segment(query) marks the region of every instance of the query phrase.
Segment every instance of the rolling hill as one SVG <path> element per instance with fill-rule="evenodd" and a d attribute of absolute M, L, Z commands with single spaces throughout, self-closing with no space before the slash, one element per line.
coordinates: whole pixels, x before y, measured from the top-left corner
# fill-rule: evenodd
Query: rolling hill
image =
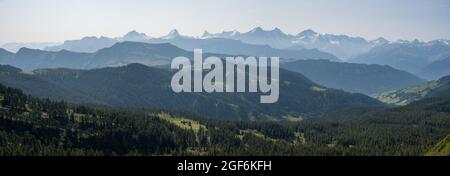
<path fill-rule="evenodd" d="M 242 119 L 281 119 L 288 116 L 299 117 L 305 117 L 315 114 L 319 114 L 345 107 L 365 106 L 374 107 L 384 106 L 381 102 L 361 94 L 353 94 L 338 90 L 326 88 L 316 84 L 300 74 L 280 69 L 280 94 L 279 101 L 274 104 L 259 104 L 259 94 L 255 93 L 186 93 L 176 94 L 170 89 L 171 71 L 150 67 L 139 64 L 131 64 L 122 67 L 94 69 L 89 70 L 53 69 L 44 69 L 31 72 L 25 72 L 3 65 L 0 77 L 0 83 L 9 86 L 21 89 L 32 95 L 43 98 L 49 98 L 76 103 L 100 104 L 117 107 L 139 107 L 146 108 L 150 107 L 168 109 L 177 109 L 186 110 L 210 117 Z"/>

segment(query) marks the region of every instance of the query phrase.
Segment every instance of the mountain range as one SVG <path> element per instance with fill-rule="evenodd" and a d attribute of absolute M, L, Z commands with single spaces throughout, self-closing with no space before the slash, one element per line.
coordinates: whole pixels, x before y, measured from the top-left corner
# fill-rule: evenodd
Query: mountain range
<path fill-rule="evenodd" d="M 42 50 L 49 47 L 60 45 L 60 43 L 50 42 L 37 42 L 27 43 L 23 42 L 21 43 L 8 43 L 1 45 L 0 44 L 0 48 L 3 48 L 9 51 L 10 52 L 16 52 L 20 49 L 23 48 L 38 49 Z"/>
<path fill-rule="evenodd" d="M 264 30 L 259 27 L 245 33 L 236 31 L 226 32 L 215 34 L 211 34 L 207 32 L 202 36 L 203 39 L 220 38 L 235 39 L 247 43 L 266 45 L 276 48 L 281 48 L 289 50 L 293 50 L 316 49 L 323 52 L 332 54 L 347 62 L 371 64 L 388 65 L 401 70 L 407 71 L 423 78 L 430 80 L 436 79 L 450 74 L 449 64 L 450 60 L 448 60 L 450 53 L 450 40 L 440 39 L 427 42 L 416 40 L 412 41 L 400 40 L 393 42 L 381 37 L 375 40 L 369 41 L 361 37 L 354 37 L 345 35 L 321 34 L 309 29 L 301 32 L 296 35 L 285 34 L 280 29 L 276 28 L 273 30 Z"/>
<path fill-rule="evenodd" d="M 333 55 L 314 49 L 306 49 L 290 50 L 273 48 L 266 44 L 256 44 L 246 43 L 239 40 L 220 38 L 195 38 L 181 35 L 178 30 L 174 29 L 166 35 L 158 38 L 153 38 L 141 33 L 134 31 L 128 33 L 122 37 L 113 38 L 101 37 L 100 38 L 94 37 L 86 37 L 80 40 L 72 40 L 66 41 L 61 45 L 45 48 L 45 50 L 52 51 L 68 50 L 78 52 L 95 52 L 101 49 L 113 46 L 115 43 L 120 42 L 129 41 L 151 43 L 155 44 L 162 43 L 170 43 L 176 46 L 189 51 L 193 51 L 194 48 L 202 48 L 205 52 L 235 55 L 260 56 L 276 56 L 284 58 L 297 59 L 315 59 L 340 60 Z"/>
<path fill-rule="evenodd" d="M 205 32 L 201 38 L 225 38 L 239 40 L 248 43 L 264 45 L 268 45 L 275 48 L 280 48 L 293 50 L 310 49 L 317 49 L 324 52 L 330 53 L 344 60 L 369 51 L 372 47 L 389 43 L 386 39 L 382 38 L 372 41 L 368 41 L 360 37 L 352 37 L 344 35 L 320 34 L 310 29 L 301 32 L 296 35 L 287 34 L 276 28 L 272 30 L 264 30 L 260 27 L 257 27 L 246 33 L 241 33 L 236 31 L 217 33 L 219 34 L 212 34 Z"/>
<path fill-rule="evenodd" d="M 78 53 L 65 50 L 54 52 L 23 48 L 16 53 L 12 53 L 5 50 L 0 50 L 0 64 L 11 65 L 26 70 L 53 68 L 88 69 L 117 66 L 122 66 L 133 63 L 140 63 L 149 66 L 168 67 L 172 59 L 178 56 L 185 56 L 189 58 L 193 58 L 193 53 L 179 48 L 171 44 L 166 43 L 154 44 L 135 42 L 119 42 L 108 48 L 101 49 L 94 53 Z M 307 60 L 285 59 L 283 58 L 280 66 L 289 70 L 301 73 L 305 75 L 314 82 L 332 88 L 342 89 L 346 91 L 369 94 L 378 93 L 407 87 L 424 82 L 422 79 L 403 71 L 397 70 L 387 66 L 355 64 L 325 60 Z M 211 55 L 222 57 L 229 56 L 218 54 L 204 53 L 204 57 Z M 211 43 L 211 46 L 220 47 Z M 207 39 L 213 41 L 217 39 Z"/>
<path fill-rule="evenodd" d="M 175 29 L 171 31 L 167 35 L 160 37 L 150 37 L 143 33 L 132 31 L 121 37 L 112 38 L 104 37 L 86 37 L 79 40 L 68 40 L 61 45 L 44 48 L 45 50 L 54 51 L 66 50 L 80 52 L 95 52 L 98 50 L 109 47 L 118 42 L 131 41 L 150 43 L 170 43 L 183 49 L 191 51 L 195 48 L 201 48 L 206 52 L 236 55 L 261 56 L 278 56 L 283 58 L 298 59 L 323 59 L 335 61 L 341 60 L 353 63 L 358 63 L 388 65 L 401 70 L 407 71 L 423 78 L 430 80 L 436 79 L 449 74 L 449 69 L 445 69 L 448 64 L 447 60 L 450 55 L 450 40 L 441 39 L 425 42 L 416 40 L 412 41 L 400 40 L 392 42 L 381 37 L 375 40 L 367 40 L 361 37 L 356 37 L 345 35 L 323 34 L 314 31 L 310 29 L 303 31 L 295 35 L 287 34 L 282 31 L 278 28 L 271 30 L 265 30 L 260 27 L 257 27 L 247 32 L 231 31 L 227 31 L 219 33 L 210 33 L 206 31 L 201 37 L 193 37 L 182 35 Z"/>
<path fill-rule="evenodd" d="M 389 41 L 383 38 L 380 38 L 372 41 L 368 41 L 361 37 L 353 37 L 345 35 L 324 34 L 320 34 L 310 29 L 301 32 L 295 35 L 287 34 L 282 31 L 278 28 L 271 30 L 265 30 L 260 27 L 257 27 L 247 32 L 227 31 L 221 33 L 213 34 L 206 31 L 201 37 L 193 37 L 181 35 L 175 28 L 166 35 L 161 37 L 150 37 L 143 33 L 139 33 L 135 31 L 131 31 L 122 37 L 111 38 L 105 37 L 86 37 L 79 40 L 70 40 L 66 41 L 61 45 L 48 47 L 44 50 L 54 51 L 65 50 L 80 52 L 94 52 L 100 49 L 112 46 L 115 42 L 132 41 L 154 43 L 166 42 L 174 44 L 181 48 L 189 50 L 189 49 L 202 47 L 206 50 L 205 46 L 208 46 L 208 39 L 214 39 L 215 44 L 219 44 L 223 42 L 220 46 L 227 48 L 234 47 L 234 50 L 241 48 L 240 45 L 247 47 L 245 44 L 250 44 L 250 47 L 260 46 L 262 50 L 270 48 L 273 49 L 297 51 L 298 50 L 316 49 L 322 52 L 329 53 L 341 59 L 345 60 L 367 52 L 373 47 L 389 43 Z M 229 54 L 235 54 L 225 50 L 221 50 L 217 47 L 209 52 Z M 241 43 L 233 42 L 228 40 L 235 40 L 243 42 Z M 239 54 L 251 55 L 241 51 Z M 178 41 L 182 38 L 185 41 Z"/>
<path fill-rule="evenodd" d="M 372 64 L 389 65 L 395 68 L 407 71 L 418 75 L 428 79 L 436 79 L 440 77 L 448 75 L 450 69 L 444 69 L 449 64 L 447 60 L 450 56 L 450 46 L 446 40 L 438 40 L 427 42 L 421 42 L 416 40 L 412 42 L 404 41 L 382 45 L 375 47 L 367 53 L 351 59 L 348 61 L 350 62 Z"/>
<path fill-rule="evenodd" d="M 10 65 L 27 70 L 32 70 L 42 68 L 63 68 L 86 69 L 115 66 L 121 66 L 133 63 L 140 63 L 151 66 L 170 65 L 173 58 L 180 56 L 184 56 L 189 58 L 193 58 L 193 52 L 185 50 L 168 43 L 163 43 L 167 40 L 162 39 L 155 43 L 127 42 L 118 42 L 109 47 L 101 49 L 93 53 L 88 53 L 74 52 L 66 50 L 54 51 L 47 51 L 34 49 L 22 48 L 16 53 L 10 52 L 0 48 L 0 64 Z M 211 55 L 222 57 L 236 55 L 246 56 L 246 54 L 253 56 L 266 56 L 279 55 L 288 57 L 290 56 L 303 59 L 310 59 L 314 58 L 321 59 L 338 59 L 331 55 L 322 53 L 316 50 L 294 51 L 284 51 L 267 47 L 262 47 L 254 45 L 243 44 L 247 46 L 238 45 L 243 43 L 233 40 L 229 40 L 231 48 L 221 45 L 222 41 L 216 41 L 216 39 L 206 40 L 206 44 L 204 40 L 192 39 L 188 39 L 178 38 L 175 43 L 185 47 L 184 42 L 190 43 L 198 41 L 198 45 L 204 46 L 204 51 L 230 50 L 228 55 L 217 53 L 204 53 L 205 58 Z M 283 57 L 282 60 L 288 60 Z M 298 60 L 296 59 L 288 59 L 291 60 Z"/>
<path fill-rule="evenodd" d="M 205 39 L 206 38 L 225 38 L 243 41 L 243 42 L 253 44 L 264 45 L 268 45 L 275 48 L 287 48 L 292 46 L 292 39 L 294 36 L 287 34 L 283 33 L 278 27 L 270 31 L 265 30 L 260 27 L 257 27 L 246 33 L 241 33 L 237 31 L 225 32 L 220 33 L 216 34 L 210 34 L 209 32 L 205 31 L 201 38 Z"/>
<path fill-rule="evenodd" d="M 63 68 L 86 69 L 113 66 L 120 66 L 132 63 L 141 63 L 152 66 L 157 65 L 166 65 L 170 64 L 172 59 L 179 56 L 193 57 L 193 53 L 181 49 L 173 45 L 167 43 L 159 44 L 151 44 L 135 42 L 119 42 L 108 48 L 101 49 L 93 53 L 81 53 L 65 50 L 61 50 L 57 52 L 38 50 L 34 49 L 22 48 L 16 53 L 11 53 L 5 50 L 0 50 L 0 63 L 10 65 L 26 70 L 31 70 L 43 68 Z"/>
<path fill-rule="evenodd" d="M 178 94 L 173 92 L 170 87 L 172 72 L 168 70 L 145 66 L 140 64 L 132 64 L 122 67 L 112 67 L 89 70 L 51 69 L 44 69 L 28 72 L 9 66 L 2 66 L 0 70 L 0 83 L 23 90 L 26 93 L 42 98 L 50 98 L 58 100 L 63 100 L 73 103 L 105 105 L 119 107 L 131 107 L 173 109 L 190 111 L 210 117 L 249 119 L 280 119 L 291 116 L 299 118 L 331 111 L 345 107 L 383 107 L 383 103 L 362 94 L 354 94 L 324 87 L 314 83 L 299 73 L 292 72 L 282 69 L 280 71 L 280 94 L 279 101 L 274 104 L 259 104 L 259 93 L 182 93 Z"/>
<path fill-rule="evenodd" d="M 282 63 L 281 67 L 292 71 L 300 73 L 317 83 L 332 88 L 342 89 L 346 91 L 362 93 L 369 95 L 403 88 L 419 84 L 426 81 L 414 75 L 404 71 L 398 70 L 390 66 L 360 64 L 340 62 L 336 62 L 325 60 L 299 60 L 290 62 Z"/>

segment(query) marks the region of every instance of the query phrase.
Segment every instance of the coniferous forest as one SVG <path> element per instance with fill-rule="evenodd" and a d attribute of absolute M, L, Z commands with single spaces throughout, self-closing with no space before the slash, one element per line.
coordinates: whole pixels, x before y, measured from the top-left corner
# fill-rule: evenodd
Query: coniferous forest
<path fill-rule="evenodd" d="M 354 108 L 336 111 L 316 118 L 305 119 L 298 122 L 284 122 L 225 120 L 201 117 L 188 112 L 151 109 L 115 109 L 99 106 L 87 107 L 37 98 L 27 95 L 16 89 L 0 86 L 0 156 L 17 155 L 82 155 L 193 155 L 197 156 L 224 155 L 376 155 L 425 155 L 442 139 L 450 132 L 450 96 L 443 96 L 425 99 L 403 107 L 386 109 L 374 108 Z"/>

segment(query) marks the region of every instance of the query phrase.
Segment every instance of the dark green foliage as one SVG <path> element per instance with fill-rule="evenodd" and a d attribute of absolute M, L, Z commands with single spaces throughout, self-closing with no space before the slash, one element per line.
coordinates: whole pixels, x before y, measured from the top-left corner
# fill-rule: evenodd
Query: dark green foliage
<path fill-rule="evenodd" d="M 1 101 L 0 116 L 0 155 L 132 155 L 136 154 L 143 155 L 150 155 L 173 154 L 173 151 L 183 150 L 190 146 L 195 145 L 195 135 L 192 131 L 180 129 L 173 125 L 147 113 L 130 111 L 119 111 L 103 109 L 92 109 L 84 107 L 69 107 L 65 102 L 54 102 L 47 100 L 40 100 L 24 95 L 19 91 L 1 86 L 0 93 L 4 99 Z"/>
<path fill-rule="evenodd" d="M 200 117 L 187 112 L 175 111 L 170 113 L 175 116 L 194 120 L 205 126 L 196 131 L 189 129 L 183 129 L 169 122 L 162 119 L 157 115 L 160 111 L 139 109 L 129 110 L 117 110 L 99 107 L 93 108 L 69 105 L 64 102 L 57 102 L 46 100 L 40 100 L 23 94 L 18 90 L 0 86 L 0 155 L 423 155 L 441 139 L 450 133 L 450 96 L 435 97 L 416 102 L 404 107 L 383 110 L 367 108 L 342 110 L 324 115 L 320 118 L 308 119 L 297 123 L 287 122 L 261 122 L 224 120 Z"/>

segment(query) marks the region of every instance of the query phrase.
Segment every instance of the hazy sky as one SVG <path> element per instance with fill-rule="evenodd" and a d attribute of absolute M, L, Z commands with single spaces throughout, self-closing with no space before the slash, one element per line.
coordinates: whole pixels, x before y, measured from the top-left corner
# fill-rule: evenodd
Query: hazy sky
<path fill-rule="evenodd" d="M 0 0 L 0 43 L 13 42 L 59 42 L 69 39 L 76 39 L 86 36 L 106 36 L 113 37 L 120 36 L 131 30 L 142 32 L 154 37 L 164 35 L 175 28 L 185 35 L 200 36 L 204 30 L 215 33 L 224 30 L 232 30 L 247 31 L 257 26 L 267 29 L 278 27 L 287 33 L 296 34 L 305 29 L 310 28 L 321 33 L 345 34 L 364 37 L 368 39 L 374 39 L 381 36 L 391 40 L 404 39 L 411 40 L 417 38 L 421 40 L 430 40 L 438 38 L 445 38 L 450 39 L 450 0 L 312 0 L 308 1 L 292 0 Z"/>

